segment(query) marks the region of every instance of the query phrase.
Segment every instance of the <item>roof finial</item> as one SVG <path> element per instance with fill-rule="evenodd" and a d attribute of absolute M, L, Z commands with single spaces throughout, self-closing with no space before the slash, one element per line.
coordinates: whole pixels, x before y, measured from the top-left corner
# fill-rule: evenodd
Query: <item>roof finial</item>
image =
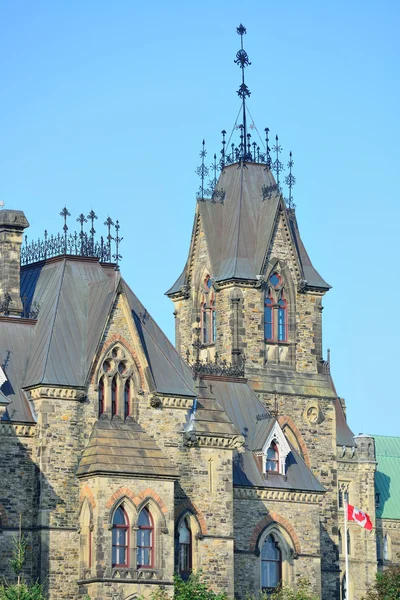
<path fill-rule="evenodd" d="M 292 167 L 294 166 L 294 162 L 292 158 L 292 152 L 290 151 L 289 157 L 289 161 L 287 165 L 289 169 L 289 173 L 285 178 L 285 184 L 288 186 L 289 190 L 289 196 L 287 200 L 287 205 L 289 210 L 294 210 L 296 206 L 295 205 L 293 200 L 292 189 L 296 182 L 296 180 L 293 174 L 292 173 Z"/>
<path fill-rule="evenodd" d="M 245 67 L 251 64 L 249 60 L 247 52 L 243 48 L 243 35 L 246 34 L 246 28 L 242 24 L 236 29 L 241 38 L 241 49 L 237 52 L 235 62 L 242 69 L 242 82 L 237 92 L 242 101 L 242 115 L 243 120 L 242 124 L 243 128 L 243 138 L 244 142 L 242 150 L 242 154 L 241 158 L 244 160 L 251 160 L 251 156 L 247 151 L 246 145 L 247 139 L 246 110 L 245 102 L 247 97 L 250 97 L 250 91 L 245 83 L 244 72 Z"/>
<path fill-rule="evenodd" d="M 275 172 L 276 176 L 276 180 L 277 188 L 279 193 L 281 192 L 280 181 L 280 173 L 284 170 L 284 166 L 280 160 L 279 161 L 279 156 L 282 151 L 282 147 L 279 143 L 279 139 L 277 134 L 275 140 L 275 144 L 273 147 L 273 151 L 275 152 L 276 158 L 272 165 L 272 170 Z"/>

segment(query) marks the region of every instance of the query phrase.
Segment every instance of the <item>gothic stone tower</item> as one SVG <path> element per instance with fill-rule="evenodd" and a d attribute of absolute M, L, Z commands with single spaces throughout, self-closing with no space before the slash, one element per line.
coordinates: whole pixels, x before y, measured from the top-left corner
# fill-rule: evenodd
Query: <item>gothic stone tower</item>
<path fill-rule="evenodd" d="M 341 563 L 338 550 L 338 524 L 342 517 L 338 504 L 338 486 L 352 487 L 352 499 L 360 499 L 363 493 L 364 508 L 374 512 L 373 485 L 374 460 L 373 452 L 367 461 L 362 451 L 359 458 L 353 436 L 346 423 L 344 401 L 339 401 L 329 371 L 329 363 L 322 358 L 322 299 L 330 287 L 313 266 L 301 239 L 291 193 L 294 180 L 291 170 L 294 163 L 290 154 L 289 175 L 285 178 L 289 188 L 289 201 L 285 203 L 279 178 L 283 166 L 279 159 L 280 149 L 278 138 L 273 149 L 275 160 L 271 157 L 267 130 L 265 149 L 260 152 L 247 132 L 245 102 L 249 94 L 243 76 L 239 94 L 243 101 L 243 120 L 240 126 L 240 143 L 227 155 L 224 130 L 219 177 L 212 190 L 204 190 L 203 181 L 207 169 L 204 164 L 204 145 L 202 154 L 203 162 L 199 170 L 202 182 L 197 203 L 189 255 L 183 272 L 167 294 L 174 301 L 176 324 L 176 346 L 181 355 L 190 358 L 198 329 L 200 328 L 200 359 L 218 364 L 226 362 L 241 366 L 245 360 L 246 379 L 266 408 L 277 412 L 279 422 L 286 436 L 297 450 L 325 490 L 320 506 L 319 529 L 322 593 L 324 599 L 341 597 Z M 366 539 L 362 531 L 354 533 L 353 555 L 368 557 L 368 569 L 354 567 L 353 598 L 361 598 L 376 569 L 373 535 Z M 243 70 L 249 63 L 242 44 L 236 61 Z M 360 491 L 359 476 L 366 476 L 368 490 Z M 305 505 L 298 516 L 304 519 L 308 509 Z M 242 40 L 245 30 L 237 28 Z M 338 479 L 338 469 L 346 474 Z"/>

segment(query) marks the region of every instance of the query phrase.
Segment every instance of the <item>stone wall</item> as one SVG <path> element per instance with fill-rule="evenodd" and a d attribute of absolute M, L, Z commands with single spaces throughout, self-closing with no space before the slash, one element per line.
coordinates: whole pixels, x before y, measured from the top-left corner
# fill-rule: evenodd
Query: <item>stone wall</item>
<path fill-rule="evenodd" d="M 374 439 L 368 436 L 355 436 L 355 451 L 349 448 L 343 449 L 338 447 L 338 496 L 341 489 L 344 498 L 344 492 L 348 492 L 348 503 L 369 514 L 374 522 L 375 505 L 374 475 L 376 468 L 374 445 Z M 371 531 L 366 530 L 355 523 L 349 521 L 348 528 L 350 538 L 349 559 L 349 587 L 350 597 L 355 600 L 361 600 L 370 586 L 374 583 L 377 566 L 376 543 L 376 534 L 379 530 L 378 526 Z M 344 507 L 338 511 L 338 525 L 342 538 L 342 551 L 340 555 L 341 578 L 345 572 L 345 556 Z"/>
<path fill-rule="evenodd" d="M 287 539 L 289 552 L 283 552 L 282 580 L 289 585 L 295 585 L 299 577 L 306 577 L 311 583 L 314 593 L 321 595 L 321 569 L 319 523 L 319 504 L 321 497 L 317 495 L 297 494 L 297 500 L 288 492 L 275 493 L 276 498 L 280 494 L 280 499 L 274 500 L 274 494 L 271 490 L 265 492 L 236 488 L 234 503 L 235 549 L 235 569 L 236 591 L 238 598 L 245 599 L 248 594 L 257 594 L 261 586 L 260 571 L 260 552 L 263 533 L 272 523 L 276 523 L 283 538 Z"/>
<path fill-rule="evenodd" d="M 15 577 L 9 562 L 14 548 L 13 538 L 18 536 L 20 525 L 23 535 L 28 543 L 26 555 L 26 560 L 23 573 L 28 582 L 37 578 L 37 557 L 33 549 L 37 547 L 35 528 L 37 512 L 37 471 L 35 463 L 32 458 L 33 451 L 35 427 L 27 425 L 13 425 L 4 421 L 0 426 L 0 443 L 1 469 L 0 492 L 0 574 L 10 581 L 14 581 Z"/>

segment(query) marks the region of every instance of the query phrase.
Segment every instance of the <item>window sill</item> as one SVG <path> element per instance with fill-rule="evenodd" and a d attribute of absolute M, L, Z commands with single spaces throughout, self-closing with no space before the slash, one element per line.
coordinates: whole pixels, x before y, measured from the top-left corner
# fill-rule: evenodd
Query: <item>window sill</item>
<path fill-rule="evenodd" d="M 266 345 L 275 345 L 290 346 L 291 344 L 292 343 L 288 341 L 270 340 L 264 340 Z"/>

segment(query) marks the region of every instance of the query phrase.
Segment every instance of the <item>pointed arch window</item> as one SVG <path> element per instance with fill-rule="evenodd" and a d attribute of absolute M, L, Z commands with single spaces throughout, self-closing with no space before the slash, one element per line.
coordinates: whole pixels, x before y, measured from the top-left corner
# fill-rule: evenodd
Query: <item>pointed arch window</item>
<path fill-rule="evenodd" d="M 273 341 L 274 337 L 274 309 L 273 311 L 274 302 L 270 293 L 265 299 L 264 318 L 264 335 L 266 341 Z"/>
<path fill-rule="evenodd" d="M 126 512 L 121 505 L 115 512 L 113 520 L 112 535 L 112 563 L 113 567 L 125 567 L 129 566 L 128 558 L 129 554 L 128 552 L 129 548 L 129 521 Z"/>
<path fill-rule="evenodd" d="M 339 528 L 338 535 L 338 546 L 339 554 L 341 554 L 343 553 L 342 536 L 341 530 Z"/>
<path fill-rule="evenodd" d="M 347 590 L 346 575 L 343 575 L 342 581 L 341 592 L 342 592 L 341 596 L 342 600 L 347 600 Z"/>
<path fill-rule="evenodd" d="M 210 303 L 211 326 L 211 342 L 215 344 L 216 338 L 216 315 L 215 304 L 215 300 L 211 300 Z"/>
<path fill-rule="evenodd" d="M 209 318 L 209 310 L 206 303 L 202 303 L 202 340 L 203 344 L 209 344 L 210 339 L 209 334 L 209 325 L 210 327 Z"/>
<path fill-rule="evenodd" d="M 279 454 L 278 447 L 276 442 L 272 442 L 267 451 L 266 456 L 266 472 L 274 472 L 279 473 Z"/>
<path fill-rule="evenodd" d="M 115 376 L 112 381 L 111 390 L 111 408 L 112 416 L 115 416 L 117 413 L 117 381 Z"/>
<path fill-rule="evenodd" d="M 148 568 L 153 566 L 154 546 L 154 525 L 152 515 L 147 508 L 143 508 L 140 513 L 138 520 L 137 543 L 137 564 L 138 568 Z"/>
<path fill-rule="evenodd" d="M 183 579 L 188 578 L 190 574 L 192 567 L 192 534 L 190 526 L 189 519 L 185 518 L 181 523 L 178 532 L 179 537 L 178 542 L 178 569 L 179 573 Z"/>
<path fill-rule="evenodd" d="M 269 534 L 265 539 L 261 551 L 261 586 L 263 591 L 274 591 L 279 585 L 281 580 L 282 564 L 282 553 L 273 534 Z"/>
<path fill-rule="evenodd" d="M 389 535 L 385 534 L 383 540 L 383 560 L 387 561 L 388 559 L 389 561 L 389 543 L 388 536 Z"/>
<path fill-rule="evenodd" d="M 105 411 L 105 393 L 104 378 L 103 376 L 100 380 L 98 388 L 98 410 L 99 418 Z"/>
<path fill-rule="evenodd" d="M 351 553 L 351 539 L 349 530 L 347 530 L 347 552 L 349 556 Z"/>
<path fill-rule="evenodd" d="M 125 382 L 124 389 L 124 416 L 126 419 L 129 415 L 130 417 L 131 410 L 130 406 L 131 402 L 130 403 L 131 389 L 130 381 L 129 379 Z"/>
<path fill-rule="evenodd" d="M 282 295 L 278 302 L 278 330 L 277 334 L 278 338 L 278 341 L 287 341 L 287 304 L 282 292 Z"/>

